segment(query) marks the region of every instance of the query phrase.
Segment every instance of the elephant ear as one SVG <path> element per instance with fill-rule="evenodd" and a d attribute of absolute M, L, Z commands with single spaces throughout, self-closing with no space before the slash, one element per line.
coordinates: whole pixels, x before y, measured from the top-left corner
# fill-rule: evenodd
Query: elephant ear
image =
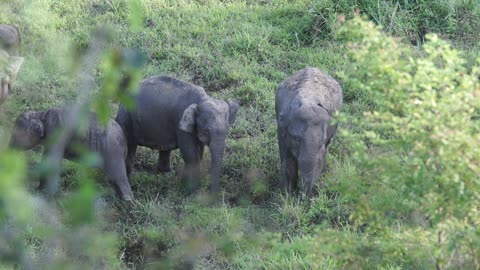
<path fill-rule="evenodd" d="M 227 102 L 229 106 L 229 122 L 231 126 L 234 123 L 236 119 L 236 115 L 238 111 L 240 105 L 239 105 L 238 101 L 231 100 L 227 101 Z"/>
<path fill-rule="evenodd" d="M 178 127 L 181 130 L 190 133 L 192 133 L 194 129 L 195 125 L 195 121 L 196 117 L 195 117 L 197 106 L 197 104 L 191 104 L 190 106 L 186 108 L 180 121 Z"/>

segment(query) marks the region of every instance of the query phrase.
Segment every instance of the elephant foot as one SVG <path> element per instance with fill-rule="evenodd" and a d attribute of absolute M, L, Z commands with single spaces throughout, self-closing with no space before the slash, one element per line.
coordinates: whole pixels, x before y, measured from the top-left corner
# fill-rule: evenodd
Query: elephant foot
<path fill-rule="evenodd" d="M 164 173 L 169 172 L 173 169 L 171 169 L 170 157 L 171 151 L 161 151 L 160 149 L 159 154 L 159 156 L 157 166 L 157 171 L 160 173 Z"/>
<path fill-rule="evenodd" d="M 133 200 L 133 195 L 123 195 L 122 198 L 122 200 L 128 202 L 132 202 Z"/>
<path fill-rule="evenodd" d="M 158 173 L 167 173 L 172 171 L 172 170 L 171 166 L 158 166 L 157 169 Z"/>

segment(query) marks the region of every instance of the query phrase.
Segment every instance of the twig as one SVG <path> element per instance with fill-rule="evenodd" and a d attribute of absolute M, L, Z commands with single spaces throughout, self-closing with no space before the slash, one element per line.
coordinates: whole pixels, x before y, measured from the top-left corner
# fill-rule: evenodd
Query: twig
<path fill-rule="evenodd" d="M 83 60 L 81 71 L 79 75 L 79 79 L 81 83 L 79 89 L 80 94 L 77 99 L 76 103 L 72 108 L 68 110 L 64 127 L 60 132 L 59 136 L 55 143 L 49 148 L 44 161 L 50 167 L 46 178 L 47 182 L 45 192 L 46 190 L 47 195 L 52 196 L 56 193 L 61 182 L 61 178 L 60 176 L 62 161 L 65 148 L 70 139 L 75 135 L 75 132 L 84 114 L 83 110 L 88 103 L 90 96 L 90 94 L 94 86 L 94 71 L 101 54 L 103 50 L 103 46 L 106 40 L 106 32 L 101 28 L 96 34 Z"/>

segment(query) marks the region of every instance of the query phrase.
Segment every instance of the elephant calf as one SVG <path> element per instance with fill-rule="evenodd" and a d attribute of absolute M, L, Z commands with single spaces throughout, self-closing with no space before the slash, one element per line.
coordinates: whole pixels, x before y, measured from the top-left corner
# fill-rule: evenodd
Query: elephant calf
<path fill-rule="evenodd" d="M 198 178 L 200 174 L 200 163 L 205 145 L 209 146 L 211 154 L 211 176 L 212 180 L 211 191 L 215 193 L 218 189 L 220 173 L 225 147 L 225 140 L 230 126 L 234 123 L 239 105 L 235 100 L 226 102 L 209 97 L 203 88 L 168 76 L 154 76 L 143 81 L 140 86 L 140 90 L 136 98 L 137 108 L 131 112 L 122 107 L 118 111 L 116 120 L 124 130 L 128 143 L 127 169 L 130 172 L 137 145 L 148 147 L 159 151 L 158 170 L 162 172 L 171 171 L 170 160 L 170 154 L 172 150 L 180 148 L 181 155 L 185 162 L 185 168 L 183 178 L 187 183 L 189 191 L 195 190 L 199 184 Z"/>
<path fill-rule="evenodd" d="M 6 51 L 9 55 L 18 56 L 21 39 L 20 32 L 15 26 L 11 25 L 4 24 L 0 24 L 0 49 Z"/>
<path fill-rule="evenodd" d="M 298 169 L 301 174 L 301 184 L 303 193 L 310 196 L 312 191 L 313 184 L 324 168 L 329 144 L 336 131 L 337 125 L 331 125 L 330 121 L 333 114 L 341 109 L 343 100 L 341 87 L 333 78 L 316 68 L 306 68 L 299 71 L 281 83 L 276 92 L 275 106 L 277 121 L 277 131 L 281 165 L 281 175 L 283 184 L 286 190 L 290 192 L 297 188 L 298 176 Z"/>
<path fill-rule="evenodd" d="M 106 128 L 101 127 L 93 113 L 89 115 L 89 121 L 88 128 L 83 132 L 78 131 L 69 138 L 63 156 L 67 159 L 76 159 L 77 153 L 78 145 L 82 145 L 91 151 L 99 154 L 103 159 L 102 169 L 110 179 L 111 183 L 120 197 L 125 200 L 132 200 L 133 196 L 126 173 L 125 162 L 127 151 L 126 141 L 121 127 L 113 120 L 109 121 Z M 58 108 L 42 111 L 27 111 L 18 116 L 15 122 L 10 143 L 11 147 L 24 150 L 28 150 L 38 145 L 43 145 L 47 147 L 49 144 L 54 143 L 54 137 L 59 128 L 64 126 L 68 111 Z M 45 188 L 45 178 L 40 181 L 40 189 Z"/>
<path fill-rule="evenodd" d="M 23 62 L 23 58 L 18 56 L 18 54 L 20 43 L 20 34 L 17 28 L 11 25 L 0 24 L 0 105 L 4 102 L 12 90 L 12 86 L 15 80 L 20 67 Z"/>

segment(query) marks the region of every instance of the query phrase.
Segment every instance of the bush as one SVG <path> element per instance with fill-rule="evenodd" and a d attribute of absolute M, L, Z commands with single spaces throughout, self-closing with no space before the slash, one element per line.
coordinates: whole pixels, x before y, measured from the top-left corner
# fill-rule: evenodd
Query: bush
<path fill-rule="evenodd" d="M 357 17 L 341 28 L 338 33 L 350 41 L 350 57 L 354 67 L 342 76 L 353 87 L 371 97 L 372 106 L 360 117 L 344 117 L 343 121 L 353 122 L 361 127 L 362 131 L 345 135 L 355 141 L 353 156 L 364 169 L 351 177 L 340 179 L 340 192 L 349 198 L 355 209 L 350 218 L 356 227 L 370 234 L 391 235 L 406 237 L 427 249 L 438 269 L 457 268 L 474 268 L 480 261 L 478 229 L 480 200 L 478 200 L 480 164 L 480 138 L 478 118 L 480 110 L 480 61 L 471 69 L 467 68 L 463 54 L 434 35 L 428 35 L 422 56 L 416 55 L 408 48 L 382 33 L 379 28 Z M 392 228 L 398 220 L 403 220 L 405 227 L 398 232 L 392 232 Z M 402 249 L 402 240 L 395 245 Z M 390 242 L 382 237 L 386 245 Z"/>

